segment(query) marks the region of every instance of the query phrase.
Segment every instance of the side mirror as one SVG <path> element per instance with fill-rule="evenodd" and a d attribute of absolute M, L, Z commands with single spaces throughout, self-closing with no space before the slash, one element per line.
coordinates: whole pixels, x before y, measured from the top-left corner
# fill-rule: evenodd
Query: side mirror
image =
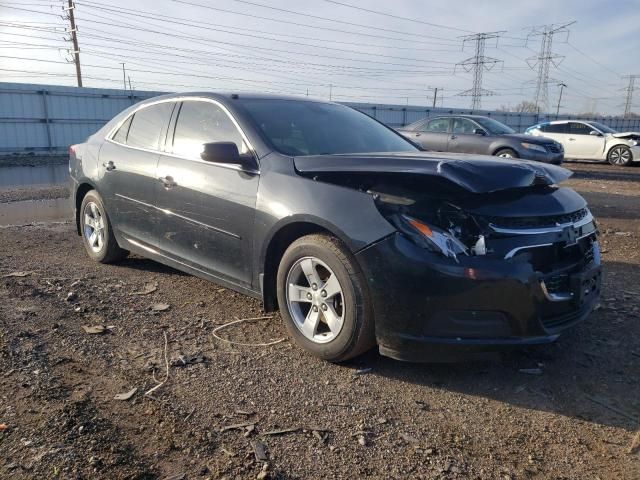
<path fill-rule="evenodd" d="M 474 134 L 478 135 L 482 135 L 482 136 L 486 135 L 486 131 L 485 130 L 480 128 L 476 128 L 475 130 L 474 128 Z"/>
<path fill-rule="evenodd" d="M 596 136 L 600 136 L 602 135 L 598 132 L 594 130 L 591 130 L 589 133 L 589 135 Z"/>
<path fill-rule="evenodd" d="M 203 144 L 203 150 L 200 155 L 203 160 L 209 162 L 242 165 L 242 163 L 237 145 L 232 142 L 212 142 Z"/>

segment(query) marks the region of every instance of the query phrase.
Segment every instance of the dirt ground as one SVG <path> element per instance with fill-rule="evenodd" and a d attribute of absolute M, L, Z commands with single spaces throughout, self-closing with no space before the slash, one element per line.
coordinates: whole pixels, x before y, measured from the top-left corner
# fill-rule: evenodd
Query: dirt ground
<path fill-rule="evenodd" d="M 0 478 L 164 479 L 249 478 L 312 479 L 344 478 L 639 479 L 640 470 L 640 168 L 615 168 L 604 165 L 566 164 L 577 173 L 567 184 L 584 193 L 600 225 L 605 275 L 602 303 L 589 319 L 552 345 L 500 355 L 495 361 L 451 364 L 407 364 L 380 357 L 375 350 L 347 364 L 335 365 L 315 359 L 288 342 L 279 316 L 239 323 L 218 331 L 213 329 L 235 319 L 262 317 L 260 302 L 136 256 L 118 265 L 97 265 L 88 259 L 70 223 L 0 228 Z M 261 344 L 284 340 L 268 346 L 245 346 L 223 342 L 214 335 L 242 343 Z M 87 333 L 82 326 L 108 326 L 104 333 Z M 130 399 L 118 400 L 116 394 L 131 393 Z"/>

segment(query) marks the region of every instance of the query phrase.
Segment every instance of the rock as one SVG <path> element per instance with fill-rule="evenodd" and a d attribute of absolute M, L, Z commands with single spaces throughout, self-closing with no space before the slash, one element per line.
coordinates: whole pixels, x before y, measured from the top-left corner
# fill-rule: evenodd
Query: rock
<path fill-rule="evenodd" d="M 74 291 L 71 291 L 67 294 L 66 299 L 67 302 L 72 302 L 76 300 L 77 300 L 78 296 Z"/>
<path fill-rule="evenodd" d="M 169 310 L 170 306 L 169 304 L 165 303 L 156 303 L 151 306 L 151 310 L 157 312 L 161 312 Z"/>
<path fill-rule="evenodd" d="M 268 461 L 268 457 L 266 451 L 266 446 L 261 442 L 257 440 L 251 443 L 254 451 L 254 453 L 256 460 L 260 462 L 264 462 Z"/>
<path fill-rule="evenodd" d="M 269 464 L 267 463 L 265 463 L 262 468 L 261 472 L 258 474 L 256 478 L 259 480 L 263 480 L 269 477 Z"/>

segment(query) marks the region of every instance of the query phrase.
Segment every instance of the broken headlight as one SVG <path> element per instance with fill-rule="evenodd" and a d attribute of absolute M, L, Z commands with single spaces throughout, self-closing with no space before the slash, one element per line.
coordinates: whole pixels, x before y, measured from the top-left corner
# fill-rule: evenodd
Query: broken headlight
<path fill-rule="evenodd" d="M 407 215 L 398 215 L 397 220 L 401 231 L 411 237 L 417 244 L 450 258 L 457 259 L 457 256 L 461 254 L 468 255 L 468 249 L 453 233 L 416 219 Z"/>

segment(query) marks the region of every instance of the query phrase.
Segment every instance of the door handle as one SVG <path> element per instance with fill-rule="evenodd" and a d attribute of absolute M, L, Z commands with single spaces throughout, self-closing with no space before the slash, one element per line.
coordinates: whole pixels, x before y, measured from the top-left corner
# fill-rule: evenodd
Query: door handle
<path fill-rule="evenodd" d="M 456 139 L 457 137 L 455 134 L 453 135 L 451 135 L 450 139 Z"/>
<path fill-rule="evenodd" d="M 159 177 L 159 179 L 158 179 L 163 185 L 166 189 L 174 188 L 177 184 L 174 180 L 172 176 L 166 176 L 164 177 Z"/>
<path fill-rule="evenodd" d="M 421 136 L 421 133 L 416 133 L 415 136 L 417 137 Z"/>
<path fill-rule="evenodd" d="M 575 141 L 575 138 L 570 138 L 567 140 L 571 141 Z"/>
<path fill-rule="evenodd" d="M 116 169 L 116 167 L 113 161 L 108 161 L 110 162 L 104 163 L 102 164 L 106 171 L 111 171 Z"/>

